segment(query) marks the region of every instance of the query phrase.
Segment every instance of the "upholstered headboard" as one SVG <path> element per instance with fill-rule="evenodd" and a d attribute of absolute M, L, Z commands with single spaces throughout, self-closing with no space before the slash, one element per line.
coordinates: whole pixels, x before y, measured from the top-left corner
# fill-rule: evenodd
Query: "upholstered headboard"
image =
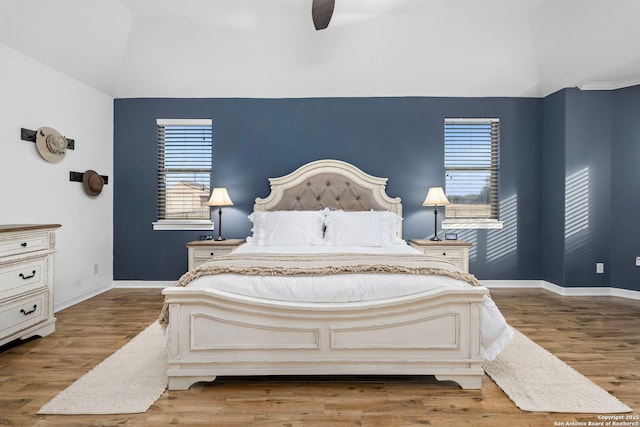
<path fill-rule="evenodd" d="M 386 193 L 387 178 L 374 177 L 364 172 L 355 166 L 345 162 L 336 160 L 318 160 L 302 166 L 290 174 L 281 177 L 269 179 L 271 192 L 266 198 L 256 198 L 253 211 L 296 210 L 320 210 L 326 208 L 356 211 L 369 210 L 384 210 L 393 212 L 402 217 L 402 205 L 399 197 L 391 198 Z M 399 220 L 398 229 L 398 236 L 402 235 L 401 223 Z"/>

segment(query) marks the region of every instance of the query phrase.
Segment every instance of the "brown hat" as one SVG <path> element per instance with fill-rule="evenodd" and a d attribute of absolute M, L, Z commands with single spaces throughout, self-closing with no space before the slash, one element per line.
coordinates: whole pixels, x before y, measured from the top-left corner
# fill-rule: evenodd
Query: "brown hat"
<path fill-rule="evenodd" d="M 54 163 L 60 162 L 65 156 L 68 144 L 68 140 L 55 129 L 48 127 L 41 127 L 36 132 L 36 146 L 41 156 L 49 162 Z"/>
<path fill-rule="evenodd" d="M 96 171 L 92 170 L 86 170 L 83 175 L 83 185 L 85 190 L 88 195 L 92 196 L 96 196 L 100 194 L 102 190 L 104 183 L 104 179 Z"/>

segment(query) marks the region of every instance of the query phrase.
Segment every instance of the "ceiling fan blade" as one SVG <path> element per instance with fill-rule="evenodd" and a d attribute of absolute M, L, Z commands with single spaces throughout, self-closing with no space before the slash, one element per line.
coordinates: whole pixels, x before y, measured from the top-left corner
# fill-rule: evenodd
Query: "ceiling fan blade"
<path fill-rule="evenodd" d="M 321 30 L 327 28 L 331 19 L 334 10 L 335 0 L 313 0 L 312 5 L 312 16 L 314 24 L 316 30 Z"/>

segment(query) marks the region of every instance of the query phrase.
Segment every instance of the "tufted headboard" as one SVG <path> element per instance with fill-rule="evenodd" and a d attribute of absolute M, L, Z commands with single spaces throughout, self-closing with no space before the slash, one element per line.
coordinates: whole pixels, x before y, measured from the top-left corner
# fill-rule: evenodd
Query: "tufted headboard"
<path fill-rule="evenodd" d="M 386 193 L 387 178 L 374 177 L 364 172 L 355 166 L 345 162 L 336 160 L 318 160 L 302 166 L 290 174 L 281 177 L 269 179 L 271 192 L 266 198 L 256 198 L 253 211 L 298 210 L 320 210 L 326 208 L 356 211 L 369 210 L 384 210 L 393 212 L 402 217 L 402 206 L 400 198 L 391 198 Z M 397 233 L 400 238 L 402 234 L 401 221 L 399 221 Z"/>

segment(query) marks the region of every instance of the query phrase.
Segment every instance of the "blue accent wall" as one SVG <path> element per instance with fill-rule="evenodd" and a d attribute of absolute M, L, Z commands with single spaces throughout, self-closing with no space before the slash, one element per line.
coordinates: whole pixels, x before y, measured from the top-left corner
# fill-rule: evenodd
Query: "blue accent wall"
<path fill-rule="evenodd" d="M 599 286 L 608 286 L 610 266 L 609 259 L 609 239 L 611 224 L 611 158 L 612 136 L 612 93 L 608 91 L 581 91 L 577 89 L 567 89 L 566 94 L 566 136 L 565 159 L 566 165 L 564 214 L 565 232 L 565 279 L 564 286 L 590 287 Z M 604 273 L 596 273 L 596 265 L 599 261 L 605 265 Z"/>
<path fill-rule="evenodd" d="M 640 85 L 628 88 L 613 91 L 613 131 L 611 157 L 612 172 L 611 183 L 611 225 L 608 240 L 610 248 L 610 286 L 636 290 L 640 290 L 640 267 L 635 266 L 635 258 L 640 255 Z"/>
<path fill-rule="evenodd" d="M 565 123 L 566 93 L 562 91 L 546 97 L 543 104 L 543 157 L 542 162 L 543 168 L 541 213 L 542 217 L 542 278 L 548 282 L 563 286 L 565 282 L 564 269 L 564 211 L 565 167 L 566 158 L 565 153 L 565 143 L 566 127 Z"/>
<path fill-rule="evenodd" d="M 568 287 L 613 287 L 640 291 L 640 267 L 635 266 L 635 257 L 640 255 L 640 175 L 638 165 L 640 161 L 640 86 L 610 91 L 581 91 L 577 89 L 565 89 L 545 98 L 543 105 L 543 198 L 542 269 L 544 279 L 555 284 Z M 596 273 L 596 263 L 604 263 L 604 273 Z"/>
<path fill-rule="evenodd" d="M 588 287 L 609 286 L 640 291 L 640 267 L 635 267 L 635 257 L 640 255 L 640 96 L 640 86 L 610 91 L 583 91 L 567 88 L 544 98 L 443 98 L 427 97 L 273 99 L 120 99 L 114 100 L 114 280 L 175 280 L 187 270 L 186 243 L 197 238 L 201 231 L 152 231 L 152 222 L 156 220 L 157 118 L 213 118 L 214 127 L 214 159 L 213 185 L 227 187 L 235 205 L 223 210 L 223 231 L 227 238 L 244 237 L 250 233 L 249 215 L 255 198 L 269 195 L 268 178 L 287 174 L 309 161 L 330 158 L 351 162 L 369 174 L 388 177 L 388 194 L 403 198 L 405 240 L 433 235 L 433 210 L 422 206 L 428 187 L 444 185 L 443 150 L 443 122 L 445 117 L 495 117 L 501 119 L 500 186 L 500 213 L 505 227 L 500 230 L 457 230 L 459 238 L 473 242 L 469 268 L 479 279 L 545 280 L 564 287 Z M 605 274 L 596 274 L 595 263 L 605 263 Z"/>
<path fill-rule="evenodd" d="M 391 97 L 384 98 L 242 99 L 115 99 L 114 105 L 114 280 L 175 280 L 188 269 L 186 243 L 197 238 L 199 231 L 152 231 L 152 222 L 156 220 L 157 118 L 212 118 L 214 125 L 214 158 L 213 185 L 227 187 L 235 206 L 223 210 L 223 227 L 225 238 L 246 237 L 251 230 L 248 219 L 255 197 L 265 197 L 269 193 L 268 178 L 283 175 L 312 160 L 331 158 L 350 162 L 372 175 L 389 177 L 387 193 L 402 198 L 404 210 L 404 239 L 421 238 L 433 234 L 433 211 L 422 206 L 428 187 L 444 185 L 443 149 L 443 125 L 445 117 L 495 117 L 501 119 L 501 164 L 500 197 L 505 227 L 501 230 L 458 230 L 459 236 L 474 243 L 469 269 L 481 279 L 538 279 L 542 277 L 541 259 L 542 223 L 540 212 L 542 201 L 542 100 L 533 98 L 459 98 Z"/>

